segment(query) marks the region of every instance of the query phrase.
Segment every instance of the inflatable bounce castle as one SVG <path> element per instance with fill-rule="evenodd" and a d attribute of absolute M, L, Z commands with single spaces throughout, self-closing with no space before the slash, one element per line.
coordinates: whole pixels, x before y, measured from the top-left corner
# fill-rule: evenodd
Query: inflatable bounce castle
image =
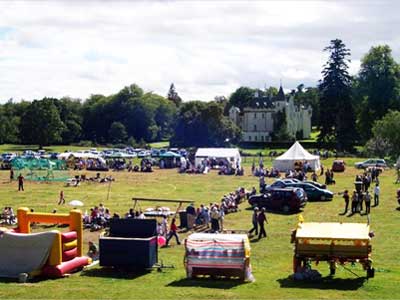
<path fill-rule="evenodd" d="M 9 230 L 4 228 L 0 230 L 0 277 L 12 277 L 17 278 L 22 274 L 27 274 L 31 277 L 39 275 L 56 278 L 80 269 L 91 263 L 91 259 L 82 255 L 82 236 L 83 232 L 82 217 L 80 210 L 73 210 L 68 214 L 38 213 L 30 212 L 29 208 L 19 208 L 17 213 L 18 221 L 18 228 Z M 62 233 L 56 230 L 45 232 L 35 233 L 31 233 L 31 222 L 58 224 L 69 224 L 69 231 Z"/>

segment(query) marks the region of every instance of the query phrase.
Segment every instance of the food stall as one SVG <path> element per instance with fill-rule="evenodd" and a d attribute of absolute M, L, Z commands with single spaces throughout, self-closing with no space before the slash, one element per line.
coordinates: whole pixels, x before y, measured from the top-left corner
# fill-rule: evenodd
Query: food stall
<path fill-rule="evenodd" d="M 372 265 L 371 253 L 372 249 L 370 242 L 373 235 L 368 224 L 356 223 L 327 223 L 305 222 L 299 222 L 297 229 L 293 230 L 291 242 L 295 245 L 294 249 L 293 268 L 294 273 L 301 272 L 311 260 L 317 263 L 321 261 L 326 261 L 329 263 L 331 276 L 335 274 L 337 264 L 343 265 L 347 263 L 360 263 L 367 272 L 367 278 L 374 277 L 374 269 Z"/>

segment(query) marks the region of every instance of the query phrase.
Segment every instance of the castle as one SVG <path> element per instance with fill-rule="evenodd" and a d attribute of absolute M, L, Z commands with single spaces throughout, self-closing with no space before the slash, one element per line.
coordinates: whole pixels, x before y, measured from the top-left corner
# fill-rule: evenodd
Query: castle
<path fill-rule="evenodd" d="M 311 124 L 312 108 L 295 105 L 293 95 L 286 97 L 281 85 L 278 94 L 274 97 L 270 95 L 266 96 L 262 96 L 259 91 L 256 91 L 253 98 L 248 105 L 242 109 L 235 107 L 231 107 L 229 111 L 229 118 L 238 126 L 242 129 L 242 142 L 267 142 L 271 141 L 273 135 L 282 129 L 286 131 L 287 135 L 292 138 L 300 138 L 304 139 L 310 137 L 311 129 Z"/>

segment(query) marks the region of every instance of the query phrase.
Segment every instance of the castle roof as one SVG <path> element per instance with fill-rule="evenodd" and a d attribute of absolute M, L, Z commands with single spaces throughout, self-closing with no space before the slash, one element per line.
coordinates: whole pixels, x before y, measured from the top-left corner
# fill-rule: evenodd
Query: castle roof
<path fill-rule="evenodd" d="M 286 101 L 285 95 L 283 89 L 281 84 L 277 95 L 275 98 L 275 101 Z"/>

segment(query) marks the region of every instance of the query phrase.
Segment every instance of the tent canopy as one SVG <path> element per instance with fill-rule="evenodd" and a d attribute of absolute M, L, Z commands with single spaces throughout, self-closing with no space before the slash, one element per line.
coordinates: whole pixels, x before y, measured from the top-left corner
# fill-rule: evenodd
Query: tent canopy
<path fill-rule="evenodd" d="M 312 170 L 316 170 L 320 169 L 320 163 L 319 156 L 312 155 L 306 150 L 302 147 L 300 143 L 296 141 L 285 153 L 275 159 L 274 163 L 274 167 L 280 171 L 285 171 L 294 169 L 294 163 L 297 161 L 306 161 L 309 163 Z"/>
<path fill-rule="evenodd" d="M 200 148 L 196 151 L 195 158 L 195 165 L 199 165 L 203 159 L 208 158 L 222 159 L 223 158 L 230 162 L 233 166 L 239 165 L 240 167 L 241 161 L 241 157 L 238 148 Z"/>

